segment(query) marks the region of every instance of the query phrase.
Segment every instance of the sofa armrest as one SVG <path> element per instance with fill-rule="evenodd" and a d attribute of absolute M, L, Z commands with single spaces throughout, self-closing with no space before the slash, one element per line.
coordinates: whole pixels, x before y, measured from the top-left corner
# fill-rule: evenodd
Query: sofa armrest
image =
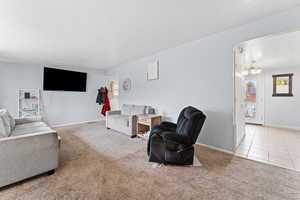
<path fill-rule="evenodd" d="M 115 111 L 110 111 L 106 112 L 106 118 L 105 116 L 106 120 L 106 127 L 109 128 L 110 128 L 108 124 L 109 124 L 109 120 L 111 120 L 111 117 L 109 116 L 117 115 L 121 115 L 121 111 L 119 110 L 113 110 Z"/>
<path fill-rule="evenodd" d="M 19 181 L 57 168 L 59 160 L 59 142 L 57 134 L 55 131 L 49 131 L 47 132 L 43 132 L 18 136 L 14 136 L 6 138 L 1 138 L 0 143 L 0 183 L 0 187 Z"/>
<path fill-rule="evenodd" d="M 15 118 L 16 125 L 20 125 L 21 124 L 35 122 L 42 121 L 42 117 L 37 117 L 33 118 Z"/>
<path fill-rule="evenodd" d="M 115 110 L 111 111 L 109 111 L 108 110 L 107 115 L 121 115 L 121 110 Z"/>

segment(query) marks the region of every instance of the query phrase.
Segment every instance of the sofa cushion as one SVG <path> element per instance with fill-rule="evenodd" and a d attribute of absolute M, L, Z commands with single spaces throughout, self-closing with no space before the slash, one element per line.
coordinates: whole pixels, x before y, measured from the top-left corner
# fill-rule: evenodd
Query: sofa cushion
<path fill-rule="evenodd" d="M 11 136 L 18 136 L 22 135 L 31 134 L 42 132 L 50 131 L 53 130 L 49 127 L 45 126 L 36 126 L 38 127 L 34 127 L 23 129 L 17 129 L 13 130 Z"/>
<path fill-rule="evenodd" d="M 123 115 L 136 115 L 145 114 L 146 110 L 146 106 L 140 105 L 135 105 L 125 104 L 122 106 L 121 113 Z"/>
<path fill-rule="evenodd" d="M 48 127 L 48 125 L 44 122 L 38 121 L 40 122 L 35 122 L 20 124 L 16 125 L 15 130 L 28 129 L 38 127 Z"/>
<path fill-rule="evenodd" d="M 0 111 L 0 118 L 1 122 L 0 123 L 1 123 L 0 132 L 1 137 L 7 137 L 11 135 L 11 130 L 10 119 L 8 115 L 8 112 L 6 110 L 2 109 Z"/>

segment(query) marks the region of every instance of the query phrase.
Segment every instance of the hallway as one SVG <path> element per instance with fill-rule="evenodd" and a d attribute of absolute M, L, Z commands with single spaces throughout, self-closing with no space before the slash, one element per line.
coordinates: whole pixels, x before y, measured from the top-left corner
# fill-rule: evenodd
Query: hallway
<path fill-rule="evenodd" d="M 293 169 L 300 171 L 300 131 L 297 131 L 284 129 L 268 127 L 252 125 L 246 125 L 246 135 L 243 141 L 237 149 L 235 154 L 242 157 L 263 162 L 268 163 L 286 168 Z"/>

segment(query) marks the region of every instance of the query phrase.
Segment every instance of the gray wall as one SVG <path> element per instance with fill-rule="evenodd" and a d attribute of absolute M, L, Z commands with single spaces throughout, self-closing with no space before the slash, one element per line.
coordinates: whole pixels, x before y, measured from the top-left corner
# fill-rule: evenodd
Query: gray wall
<path fill-rule="evenodd" d="M 275 33 L 286 31 L 300 27 L 300 8 L 296 8 L 284 13 L 265 18 L 259 21 L 217 34 L 174 48 L 163 51 L 151 56 L 117 66 L 112 69 L 107 71 L 108 74 L 118 76 L 121 81 L 127 78 L 132 79 L 132 89 L 129 93 L 120 92 L 120 103 L 130 103 L 151 105 L 156 108 L 165 116 L 171 120 L 175 121 L 180 110 L 187 105 L 192 105 L 202 110 L 207 114 L 208 118 L 201 136 L 198 142 L 231 151 L 234 146 L 233 108 L 233 47 L 243 41 Z M 151 62 L 158 59 L 160 63 L 160 81 L 146 81 L 146 65 Z"/>
<path fill-rule="evenodd" d="M 300 130 L 300 120 L 299 116 L 300 110 L 300 67 L 283 67 L 281 68 L 268 69 L 264 70 L 265 90 L 265 125 L 274 126 L 272 127 L 290 128 Z M 273 91 L 273 80 L 272 75 L 281 74 L 285 74 L 288 73 L 294 73 L 293 80 L 293 97 L 272 97 Z"/>
<path fill-rule="evenodd" d="M 88 74 L 87 83 L 87 92 L 66 92 L 42 91 L 42 98 L 43 110 L 44 112 L 43 117 L 52 125 L 59 125 L 63 124 L 97 120 L 100 119 L 100 106 L 95 103 L 98 88 L 104 84 L 106 77 L 104 77 L 103 72 L 97 70 L 75 69 L 75 70 L 89 73 Z M 9 110 L 14 116 L 18 116 L 18 88 L 38 88 L 42 89 L 43 85 L 43 66 L 0 63 L 0 107 L 3 107 Z"/>

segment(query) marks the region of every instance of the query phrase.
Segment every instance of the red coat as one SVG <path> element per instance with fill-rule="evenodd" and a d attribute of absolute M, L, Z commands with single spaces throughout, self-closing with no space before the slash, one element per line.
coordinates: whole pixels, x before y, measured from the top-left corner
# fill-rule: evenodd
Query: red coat
<path fill-rule="evenodd" d="M 105 116 L 106 116 L 106 112 L 110 111 L 111 110 L 110 103 L 108 95 L 108 90 L 105 86 L 105 99 L 104 104 L 102 108 L 101 114 Z"/>

